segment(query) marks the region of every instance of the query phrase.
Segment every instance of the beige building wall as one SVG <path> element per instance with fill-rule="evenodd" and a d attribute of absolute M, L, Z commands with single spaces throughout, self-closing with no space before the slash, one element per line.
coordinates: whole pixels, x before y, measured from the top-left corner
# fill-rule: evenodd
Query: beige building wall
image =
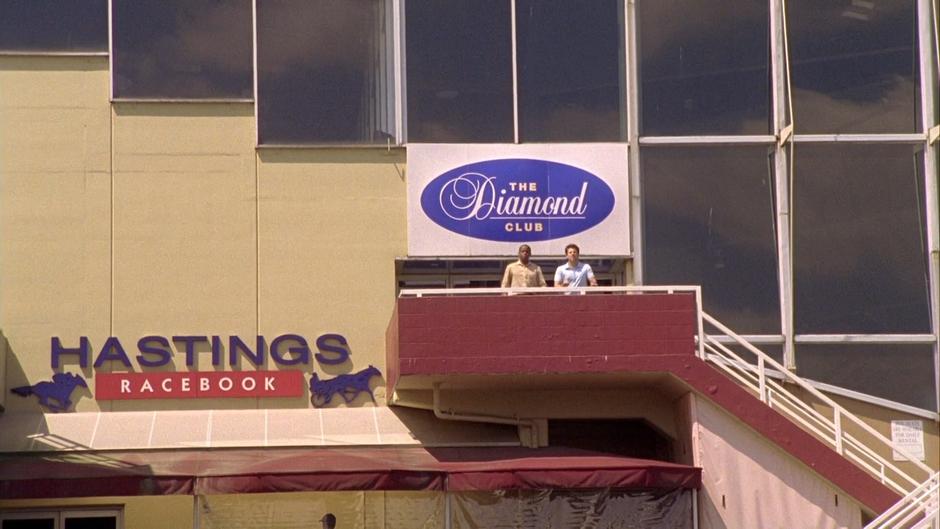
<path fill-rule="evenodd" d="M 692 462 L 702 468 L 702 488 L 699 494 L 699 515 L 701 529 L 726 529 L 746 527 L 758 527 L 764 529 L 788 529 L 796 527 L 811 527 L 815 529 L 853 529 L 861 527 L 861 509 L 858 503 L 822 479 L 810 469 L 747 427 L 737 419 L 718 408 L 706 399 L 691 394 L 685 399 L 690 415 Z"/>
<path fill-rule="evenodd" d="M 385 372 L 385 333 L 396 295 L 394 258 L 406 254 L 404 156 L 402 150 L 368 149 L 256 150 L 254 107 L 249 103 L 183 103 L 109 102 L 107 57 L 1 57 L 0 62 L 0 263 L 0 329 L 10 342 L 5 381 L 10 388 L 50 379 L 50 337 L 59 336 L 65 347 L 77 347 L 81 336 L 89 336 L 91 364 L 108 336 L 117 336 L 138 372 L 137 341 L 141 336 L 205 335 L 238 336 L 252 345 L 257 334 L 270 340 L 285 332 L 305 336 L 314 352 L 317 337 L 328 332 L 343 335 L 349 341 L 350 362 L 336 366 L 308 364 L 282 368 L 269 359 L 263 369 L 297 369 L 326 378 L 374 366 Z M 310 407 L 309 394 L 302 398 L 93 401 L 95 372 L 128 371 L 119 361 L 81 370 L 76 356 L 67 356 L 62 370 L 80 372 L 90 384 L 88 390 L 76 391 L 77 411 Z M 7 411 L 40 411 L 35 398 L 8 397 Z M 232 368 L 213 366 L 206 346 L 195 368 L 203 371 Z M 182 346 L 176 346 L 172 370 L 187 370 Z M 381 382 L 375 392 L 379 404 L 386 400 Z M 241 361 L 240 370 L 256 369 L 250 362 Z M 368 404 L 366 394 L 350 405 Z"/>
<path fill-rule="evenodd" d="M 259 225 L 260 299 L 258 307 L 261 334 L 273 336 L 289 332 L 299 333 L 311 340 L 324 333 L 339 333 L 348 339 L 351 365 L 316 365 L 321 378 L 366 368 L 371 364 L 385 372 L 385 334 L 395 302 L 395 258 L 406 255 L 405 225 L 406 221 L 404 155 L 400 150 L 347 149 L 263 150 L 259 150 Z M 375 392 L 378 401 L 385 401 L 385 392 L 383 386 Z M 355 404 L 369 401 L 363 393 Z"/>
<path fill-rule="evenodd" d="M 113 107 L 113 232 L 114 256 L 113 335 L 136 354 L 136 339 L 149 335 L 238 335 L 250 343 L 257 333 L 256 184 L 253 107 L 249 104 L 117 103 Z M 173 400 L 101 401 L 113 410 L 179 408 L 180 402 Z M 186 405 L 197 408 L 222 408 L 254 406 L 243 399 L 194 399 Z M 199 354 L 198 370 L 212 371 L 211 354 Z M 175 355 L 176 370 L 186 370 L 184 354 Z M 126 370 L 119 364 L 115 369 Z"/>
<path fill-rule="evenodd" d="M 0 57 L 0 175 L 2 182 L 0 205 L 0 327 L 9 345 L 6 378 L 10 388 L 50 378 L 49 346 L 52 335 L 78 339 L 82 335 L 108 335 L 110 322 L 111 271 L 111 205 L 110 106 L 108 100 L 108 58 L 102 57 L 8 57 Z M 6 411 L 38 409 L 35 400 L 9 396 Z M 78 405 L 80 409 L 95 408 L 87 394 Z"/>

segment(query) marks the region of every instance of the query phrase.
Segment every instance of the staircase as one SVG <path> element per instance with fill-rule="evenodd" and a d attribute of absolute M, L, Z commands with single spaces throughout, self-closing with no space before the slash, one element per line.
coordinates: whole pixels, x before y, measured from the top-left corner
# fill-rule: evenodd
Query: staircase
<path fill-rule="evenodd" d="M 746 361 L 714 336 L 701 333 L 704 338 L 699 344 L 699 355 L 747 389 L 765 404 L 783 415 L 903 497 L 900 501 L 867 525 L 864 529 L 940 529 L 940 494 L 938 490 L 940 474 L 903 450 L 893 446 L 892 442 L 870 426 L 709 315 L 701 312 L 702 321 L 712 326 L 756 357 L 756 364 Z M 914 465 L 914 476 L 910 475 L 878 453 L 889 453 L 894 449 Z M 796 386 L 819 401 L 831 415 L 823 414 L 787 389 L 786 385 Z"/>
<path fill-rule="evenodd" d="M 920 485 L 904 498 L 892 507 L 883 513 L 867 525 L 864 529 L 891 529 L 895 528 L 914 529 L 935 529 L 940 528 L 940 509 L 938 509 L 938 485 L 940 485 L 940 474 L 934 474 L 931 478 Z"/>

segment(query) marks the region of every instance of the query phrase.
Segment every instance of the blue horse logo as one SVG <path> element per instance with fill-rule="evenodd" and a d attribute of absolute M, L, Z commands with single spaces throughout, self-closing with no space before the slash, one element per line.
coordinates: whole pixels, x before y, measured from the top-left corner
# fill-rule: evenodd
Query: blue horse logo
<path fill-rule="evenodd" d="M 381 376 L 381 372 L 372 365 L 367 368 L 355 373 L 340 375 L 328 380 L 320 380 L 315 372 L 313 374 L 310 383 L 311 401 L 315 407 L 322 407 L 329 403 L 333 396 L 340 395 L 347 404 L 351 402 L 362 392 L 367 392 L 372 401 L 375 402 L 374 396 L 369 384 L 373 376 Z"/>
<path fill-rule="evenodd" d="M 54 373 L 51 381 L 42 381 L 31 386 L 23 386 L 10 389 L 12 393 L 25 397 L 36 395 L 39 399 L 39 404 L 54 412 L 61 412 L 68 411 L 73 404 L 70 397 L 74 389 L 79 386 L 87 388 L 87 383 L 81 376 L 70 373 Z"/>

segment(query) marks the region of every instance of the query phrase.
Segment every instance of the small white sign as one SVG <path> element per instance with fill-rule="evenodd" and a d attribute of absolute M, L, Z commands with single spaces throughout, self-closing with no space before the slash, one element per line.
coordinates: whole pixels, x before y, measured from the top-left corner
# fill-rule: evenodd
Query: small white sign
<path fill-rule="evenodd" d="M 895 420 L 891 422 L 891 435 L 893 446 L 904 450 L 921 461 L 925 461 L 925 451 L 923 429 L 923 421 L 917 420 Z M 896 451 L 893 451 L 893 461 L 905 461 L 908 460 Z"/>

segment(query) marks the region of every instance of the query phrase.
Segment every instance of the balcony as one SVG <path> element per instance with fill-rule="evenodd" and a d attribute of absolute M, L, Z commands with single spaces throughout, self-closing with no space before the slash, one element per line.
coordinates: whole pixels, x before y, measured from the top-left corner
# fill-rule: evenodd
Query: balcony
<path fill-rule="evenodd" d="M 440 389 L 443 384 L 451 395 L 472 389 L 482 403 L 481 394 L 510 408 L 519 399 L 534 403 L 526 394 L 551 395 L 538 390 L 570 390 L 563 395 L 596 406 L 597 402 L 584 394 L 613 388 L 634 390 L 644 409 L 654 409 L 657 402 L 675 402 L 678 397 L 691 392 L 712 402 L 876 513 L 884 511 L 924 478 L 909 476 L 889 460 L 892 442 L 702 311 L 699 287 L 594 287 L 575 292 L 550 289 L 438 289 L 402 291 L 387 332 L 387 387 L 393 403 L 398 403 L 398 393 L 433 395 L 429 409 L 446 416 L 449 409 L 440 403 Z M 798 386 L 829 407 L 830 416 L 825 416 L 787 391 L 783 384 Z M 756 365 L 703 331 L 704 321 L 735 342 L 733 346 L 754 356 Z M 537 406 L 544 411 L 560 401 L 539 400 Z M 861 429 L 869 439 L 858 443 Z M 421 408 L 422 400 L 413 399 L 410 404 Z M 641 415 L 655 423 L 655 413 Z M 918 471 L 930 475 L 929 467 Z"/>
<path fill-rule="evenodd" d="M 513 289 L 510 296 L 503 289 L 457 289 L 403 290 L 387 332 L 388 378 L 390 390 L 430 388 L 430 380 L 468 380 L 478 375 L 512 375 L 522 382 L 541 375 L 580 375 L 645 372 L 669 372 L 697 354 L 696 336 L 699 332 L 698 287 L 600 287 L 571 292 L 554 289 Z M 580 376 L 584 387 L 591 387 L 592 376 Z"/>

